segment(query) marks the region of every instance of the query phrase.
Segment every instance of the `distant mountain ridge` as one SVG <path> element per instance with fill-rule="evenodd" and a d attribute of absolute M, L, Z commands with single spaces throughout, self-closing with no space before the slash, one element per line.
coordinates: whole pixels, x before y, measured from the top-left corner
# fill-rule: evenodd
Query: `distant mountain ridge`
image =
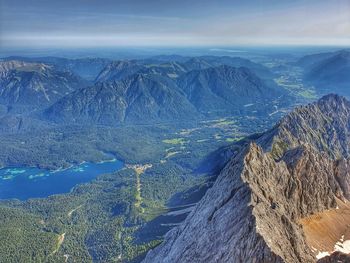
<path fill-rule="evenodd" d="M 331 91 L 336 92 L 343 95 L 349 96 L 350 94 L 349 86 L 350 86 L 350 50 L 342 50 L 332 53 L 323 53 L 305 57 L 299 60 L 298 64 L 302 66 L 305 70 L 304 76 L 304 80 L 312 85 L 317 89 L 321 91 L 327 92 Z"/>
<path fill-rule="evenodd" d="M 28 109 L 32 112 L 44 111 L 44 120 L 59 122 L 79 123 L 84 120 L 92 123 L 114 125 L 125 122 L 141 122 L 157 121 L 188 120 L 202 116 L 223 116 L 229 114 L 241 115 L 246 113 L 255 114 L 266 114 L 276 112 L 279 107 L 290 103 L 290 97 L 284 89 L 278 89 L 270 79 L 273 75 L 266 67 L 243 58 L 206 56 L 194 57 L 170 56 L 160 56 L 143 59 L 135 60 L 112 61 L 105 59 L 93 58 L 71 59 L 52 57 L 26 58 L 22 57 L 10 57 L 4 58 L 0 61 L 1 87 L 0 95 L 1 113 L 15 112 L 20 113 Z M 153 80 L 146 84 L 130 80 L 142 75 L 144 79 Z M 140 98 L 134 102 L 130 100 L 132 92 L 140 94 Z M 130 86 L 123 88 L 129 92 L 119 92 L 125 84 Z M 151 94 L 155 88 L 161 94 Z M 99 101 L 92 101 L 98 97 Z M 281 96 L 287 96 L 283 100 Z M 189 114 L 183 114 L 187 110 Z M 169 99 L 172 95 L 174 100 Z M 140 89 L 144 92 L 139 93 Z M 104 105 L 99 104 L 103 101 Z"/>
<path fill-rule="evenodd" d="M 140 74 L 136 74 L 119 82 L 109 82 L 99 83 L 94 86 L 79 90 L 67 96 L 45 111 L 45 115 L 48 119 L 58 121 L 89 121 L 101 124 L 113 125 L 123 122 L 134 122 L 143 123 L 151 121 L 190 119 L 198 115 L 195 109 L 186 99 L 183 94 L 179 93 L 176 89 L 165 84 L 159 79 L 155 80 L 148 76 Z"/>
<path fill-rule="evenodd" d="M 191 71 L 178 79 L 178 85 L 184 92 L 193 105 L 201 112 L 214 111 L 224 111 L 228 109 L 239 111 L 243 111 L 246 105 L 253 106 L 257 103 L 265 103 L 284 95 L 288 94 L 274 85 L 268 85 L 248 69 L 246 68 L 235 68 L 230 66 L 222 65 L 221 66 Z"/>
<path fill-rule="evenodd" d="M 70 71 L 77 75 L 90 81 L 96 80 L 100 82 L 105 81 L 118 80 L 114 77 L 108 79 L 107 75 L 117 76 L 119 71 L 126 73 L 128 69 L 134 71 L 130 74 L 146 72 L 148 68 L 152 68 L 157 71 L 167 65 L 173 65 L 180 68 L 183 73 L 196 69 L 202 69 L 212 67 L 216 67 L 222 65 L 226 65 L 234 67 L 247 67 L 260 77 L 263 78 L 272 78 L 273 74 L 264 66 L 244 58 L 224 56 L 199 56 L 195 57 L 175 55 L 160 55 L 142 59 L 134 59 L 130 60 L 126 59 L 122 60 L 114 60 L 102 58 L 79 58 L 47 57 L 31 57 L 13 56 L 2 58 L 3 61 L 9 61 L 13 60 L 36 63 L 41 63 L 53 66 L 62 71 Z M 130 75 L 124 74 L 124 78 Z M 99 76 L 101 72 L 105 73 Z M 134 65 L 134 69 L 130 68 Z"/>
<path fill-rule="evenodd" d="M 68 71 L 73 73 L 89 81 L 93 81 L 103 68 L 107 66 L 111 61 L 110 59 L 98 58 L 82 58 L 72 59 L 57 57 L 35 57 L 33 58 L 17 56 L 10 56 L 12 57 L 7 57 L 2 60 L 9 61 L 14 60 L 35 63 L 41 63 L 53 66 L 60 71 Z"/>
<path fill-rule="evenodd" d="M 44 115 L 48 120 L 63 121 L 78 121 L 82 119 L 98 123 L 114 125 L 123 122 L 146 122 L 160 120 L 189 120 L 217 110 L 221 114 L 240 114 L 240 112 L 253 112 L 256 108 L 253 104 L 257 104 L 262 115 L 275 110 L 271 102 L 279 96 L 288 94 L 284 91 L 267 85 L 247 69 L 243 68 L 238 69 L 228 66 L 220 66 L 200 71 L 193 71 L 181 78 L 175 80 L 163 74 L 150 74 L 138 73 L 119 79 L 123 71 L 119 71 L 118 75 L 114 75 L 118 80 L 98 83 L 91 87 L 79 90 L 63 98 L 45 111 Z M 250 107 L 244 107 L 245 103 L 251 103 Z M 131 65 L 127 61 L 125 65 Z M 119 63 L 112 66 L 120 66 Z"/>
<path fill-rule="evenodd" d="M 219 57 L 211 56 L 189 57 L 188 58 L 184 57 L 179 58 L 179 56 L 173 56 L 162 59 L 162 57 L 157 57 L 141 60 L 130 60 L 116 61 L 111 63 L 104 68 L 96 79 L 96 82 L 103 82 L 116 80 L 120 80 L 131 75 L 136 73 L 151 74 L 157 74 L 170 77 L 171 78 L 177 78 L 184 74 L 194 70 L 199 70 L 226 65 L 226 66 L 237 67 L 246 67 L 262 79 L 271 79 L 274 75 L 265 67 L 246 59 L 235 57 Z"/>
<path fill-rule="evenodd" d="M 8 61 L 4 62 L 0 62 L 0 103 L 5 105 L 11 108 L 24 109 L 29 107 L 32 110 L 39 109 L 52 104 L 62 97 L 77 89 L 87 85 L 87 82 L 75 75 L 69 72 L 63 72 L 55 70 L 52 66 L 40 63 L 31 63 L 20 61 Z"/>

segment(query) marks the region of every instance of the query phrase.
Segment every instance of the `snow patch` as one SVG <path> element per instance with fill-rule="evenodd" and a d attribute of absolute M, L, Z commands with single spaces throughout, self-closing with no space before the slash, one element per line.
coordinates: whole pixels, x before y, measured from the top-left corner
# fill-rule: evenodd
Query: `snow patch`
<path fill-rule="evenodd" d="M 319 252 L 316 256 L 317 259 L 321 259 L 322 258 L 330 255 L 330 253 L 328 252 Z"/>
<path fill-rule="evenodd" d="M 349 254 L 350 252 L 350 240 L 346 240 L 342 242 L 342 241 L 336 243 L 334 247 L 334 250 L 337 251 L 347 254 Z"/>
<path fill-rule="evenodd" d="M 322 251 L 318 251 L 316 250 L 318 253 L 316 256 L 317 259 L 320 259 L 324 257 L 328 256 L 334 252 L 338 251 L 343 253 L 348 254 L 350 253 L 350 240 L 345 240 L 344 242 L 344 235 L 342 235 L 342 236 L 338 242 L 334 245 L 334 249 L 332 252 Z M 315 248 L 311 248 L 315 253 Z"/>

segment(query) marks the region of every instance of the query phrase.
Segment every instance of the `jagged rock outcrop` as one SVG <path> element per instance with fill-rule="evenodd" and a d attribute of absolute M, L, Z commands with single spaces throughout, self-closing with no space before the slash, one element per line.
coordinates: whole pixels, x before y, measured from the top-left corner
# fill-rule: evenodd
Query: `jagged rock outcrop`
<path fill-rule="evenodd" d="M 214 185 L 180 227 L 168 233 L 163 244 L 148 254 L 145 262 L 315 262 L 316 258 L 306 243 L 301 226 L 298 223 L 298 219 L 319 211 L 336 207 L 336 197 L 343 197 L 343 192 L 332 174 L 333 168 L 333 161 L 326 156 L 318 153 L 308 146 L 291 150 L 286 153 L 282 160 L 277 162 L 270 153 L 264 153 L 259 146 L 252 144 L 244 152 L 239 154 L 227 164 Z"/>
<path fill-rule="evenodd" d="M 276 158 L 281 157 L 285 150 L 296 147 L 302 143 L 308 143 L 320 151 L 325 152 L 335 159 L 350 156 L 350 102 L 343 97 L 334 94 L 330 94 L 322 98 L 316 102 L 305 106 L 301 106 L 297 108 L 292 112 L 286 116 L 272 129 L 261 136 L 257 141 L 264 149 L 273 153 Z"/>
<path fill-rule="evenodd" d="M 257 141 L 261 146 L 251 143 L 243 147 L 227 164 L 212 187 L 180 226 L 170 231 L 162 244 L 147 254 L 144 263 L 157 262 L 171 263 L 202 262 L 286 262 L 290 263 L 305 262 L 316 262 L 315 248 L 308 243 L 310 239 L 305 236 L 301 220 L 317 213 L 337 209 L 337 202 L 346 201 L 350 193 L 349 172 L 348 168 L 349 160 L 345 159 L 348 154 L 349 139 L 348 134 L 350 104 L 345 99 L 335 95 L 330 95 L 313 104 L 298 109 L 286 117 L 270 131 L 261 136 Z M 275 143 L 282 145 L 276 154 Z M 341 156 L 341 160 L 336 160 L 337 156 Z M 325 141 L 319 143 L 320 138 Z"/>

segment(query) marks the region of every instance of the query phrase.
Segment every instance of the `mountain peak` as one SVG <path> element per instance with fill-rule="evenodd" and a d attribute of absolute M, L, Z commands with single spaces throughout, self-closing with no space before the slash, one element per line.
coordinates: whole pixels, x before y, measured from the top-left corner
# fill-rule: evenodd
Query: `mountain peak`
<path fill-rule="evenodd" d="M 345 50 L 340 50 L 338 53 L 337 51 L 338 55 L 339 55 L 343 57 L 349 58 L 350 54 L 350 51 L 348 50 L 347 50 L 343 49 Z"/>
<path fill-rule="evenodd" d="M 124 78 L 132 75 L 139 71 L 142 67 L 143 66 L 139 65 L 136 61 L 129 60 L 125 60 L 127 61 L 114 61 L 108 64 L 99 74 L 94 81 L 97 82 L 114 81 L 123 79 Z"/>
<path fill-rule="evenodd" d="M 272 100 L 277 98 L 282 95 L 285 95 L 285 103 L 289 100 L 286 92 L 277 87 L 273 84 L 265 82 L 254 73 L 245 67 L 234 67 L 227 65 L 219 65 L 219 66 L 201 69 L 197 69 L 189 72 L 180 77 L 177 82 L 179 86 L 184 92 L 191 102 L 201 112 L 208 114 L 214 114 L 226 111 L 226 114 L 240 114 L 245 111 L 253 111 L 259 114 L 264 114 L 268 111 L 275 111 L 274 106 L 276 105 L 271 105 Z M 245 105 L 252 105 L 248 108 L 243 106 Z"/>
<path fill-rule="evenodd" d="M 10 109 L 15 112 L 24 112 L 29 106 L 31 111 L 38 110 L 55 102 L 60 98 L 80 87 L 84 87 L 86 83 L 84 80 L 70 72 L 62 71 L 58 71 L 55 67 L 41 63 L 20 61 L 14 60 L 10 60 L 8 61 L 0 62 L 0 103 L 10 106 Z"/>
<path fill-rule="evenodd" d="M 303 143 L 307 143 L 315 147 L 318 151 L 325 152 L 335 159 L 343 157 L 348 158 L 350 154 L 350 102 L 343 97 L 334 94 L 330 94 L 323 97 L 319 100 L 305 106 L 300 106 L 281 119 L 277 125 L 258 139 L 260 145 L 263 145 L 265 150 L 270 150 L 274 155 L 276 159 L 280 158 L 286 150 L 293 148 Z"/>
<path fill-rule="evenodd" d="M 338 94 L 337 94 L 332 93 L 328 94 L 319 99 L 317 103 L 320 105 L 325 104 L 327 104 L 331 106 L 335 106 L 339 107 L 341 105 L 349 105 L 350 102 L 343 96 L 338 95 Z"/>
<path fill-rule="evenodd" d="M 37 63 L 27 62 L 16 60 L 9 60 L 7 61 L 0 61 L 0 74 L 9 71 L 14 70 L 28 72 L 41 72 L 52 68 L 51 66 L 41 63 Z"/>
<path fill-rule="evenodd" d="M 336 108 L 326 107 L 322 111 L 319 105 L 328 104 L 332 105 L 334 101 L 341 100 L 349 111 L 348 103 L 344 98 L 330 94 L 318 102 L 300 108 L 286 117 L 282 123 L 256 141 L 242 147 L 231 159 L 222 170 L 213 185 L 180 226 L 174 229 L 167 234 L 163 243 L 148 254 L 144 262 L 272 262 L 315 262 L 317 253 L 325 249 L 320 243 L 314 244 L 314 237 L 309 235 L 307 222 L 316 213 L 321 214 L 328 211 L 336 211 L 337 205 L 342 206 L 349 197 L 350 191 L 350 174 L 348 170 L 348 161 L 336 162 L 328 152 L 320 150 L 319 142 L 327 144 L 328 150 L 333 150 L 344 143 L 340 134 L 346 132 L 337 127 L 343 115 L 337 115 Z M 268 138 L 272 136 L 275 142 L 284 148 L 280 158 L 276 159 L 272 149 L 267 151 L 260 145 L 264 142 L 261 138 Z M 337 240 L 333 238 L 327 245 L 326 251 L 332 251 Z M 345 226 L 339 225 L 337 231 L 343 235 L 347 230 Z M 326 133 L 325 137 L 321 139 L 319 133 Z M 345 119 L 348 129 L 350 120 Z M 337 146 L 332 149 L 332 143 Z M 349 146 L 348 140 L 344 145 Z"/>

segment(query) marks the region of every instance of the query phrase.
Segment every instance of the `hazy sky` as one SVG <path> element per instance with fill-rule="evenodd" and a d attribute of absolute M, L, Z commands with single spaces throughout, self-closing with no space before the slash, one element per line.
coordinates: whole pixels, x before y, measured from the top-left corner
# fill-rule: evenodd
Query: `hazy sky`
<path fill-rule="evenodd" d="M 117 46 L 187 46 L 208 45 L 215 46 L 222 45 L 226 46 L 233 45 L 350 45 L 350 0 L 241 0 L 140 0 L 0 0 L 0 43 L 2 47 L 51 46 L 72 46 L 76 47 Z"/>

